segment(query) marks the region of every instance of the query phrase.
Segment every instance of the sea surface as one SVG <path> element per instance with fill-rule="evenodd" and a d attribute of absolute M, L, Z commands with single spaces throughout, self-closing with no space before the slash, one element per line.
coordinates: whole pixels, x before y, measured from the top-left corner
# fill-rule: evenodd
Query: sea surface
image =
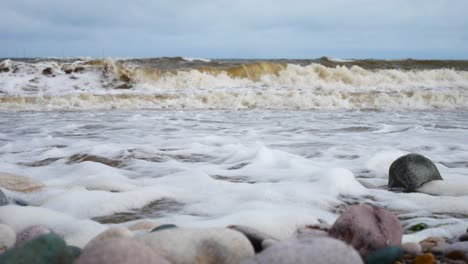
<path fill-rule="evenodd" d="M 236 224 L 248 225 L 281 239 L 291 237 L 298 227 L 324 220 L 331 223 L 350 205 L 365 202 L 387 208 L 397 214 L 405 229 L 404 241 L 418 241 L 429 236 L 455 237 L 468 228 L 468 61 L 366 60 L 347 60 L 328 58 L 309 60 L 212 60 L 180 57 L 144 59 L 0 59 L 0 171 L 27 176 L 45 184 L 47 188 L 35 193 L 19 193 L 2 189 L 12 199 L 30 205 L 0 207 L 0 221 L 19 229 L 34 224 L 46 224 L 64 236 L 69 243 L 80 246 L 110 225 L 127 226 L 143 219 L 183 226 L 214 227 Z M 387 191 L 389 165 L 397 158 L 408 153 L 419 153 L 434 161 L 444 180 L 428 183 L 414 193 Z M 427 228 L 418 232 L 411 231 L 411 227 L 420 223 L 426 224 Z"/>

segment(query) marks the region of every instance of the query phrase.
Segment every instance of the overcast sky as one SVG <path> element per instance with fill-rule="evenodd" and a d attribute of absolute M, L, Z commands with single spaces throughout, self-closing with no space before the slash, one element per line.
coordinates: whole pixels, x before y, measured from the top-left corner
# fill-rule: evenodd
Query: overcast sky
<path fill-rule="evenodd" d="M 468 59 L 468 0 L 281 0 L 81 0 L 77 1 L 57 0 L 0 0 L 0 57 L 62 57 L 88 56 L 137 57 L 183 56 L 214 58 L 314 58 L 324 56 L 347 58 L 427 58 Z"/>

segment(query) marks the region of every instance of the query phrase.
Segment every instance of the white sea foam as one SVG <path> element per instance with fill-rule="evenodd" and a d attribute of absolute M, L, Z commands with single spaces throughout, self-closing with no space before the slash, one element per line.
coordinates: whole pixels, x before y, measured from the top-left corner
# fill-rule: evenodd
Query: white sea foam
<path fill-rule="evenodd" d="M 103 60 L 101 68 L 91 65 L 89 61 L 78 61 L 61 66 L 56 62 L 44 62 L 32 63 L 3 61 L 12 70 L 0 74 L 0 110 L 25 110 L 32 111 L 55 110 L 108 109 L 139 109 L 143 108 L 156 109 L 247 109 L 252 108 L 275 109 L 452 109 L 468 108 L 468 72 L 449 69 L 421 70 L 368 70 L 355 66 L 350 67 L 340 66 L 330 68 L 317 64 L 302 66 L 290 64 L 278 72 L 271 72 L 263 66 L 258 66 L 264 73 L 254 72 L 236 76 L 224 71 L 208 72 L 195 69 L 163 72 L 152 69 L 140 68 L 131 64 L 119 65 L 113 60 Z M 131 88 L 118 89 L 123 82 L 118 80 L 122 75 L 131 76 Z M 50 68 L 54 77 L 42 74 L 45 68 Z M 63 68 L 81 70 L 65 74 Z M 250 75 L 259 77 L 245 78 Z"/>

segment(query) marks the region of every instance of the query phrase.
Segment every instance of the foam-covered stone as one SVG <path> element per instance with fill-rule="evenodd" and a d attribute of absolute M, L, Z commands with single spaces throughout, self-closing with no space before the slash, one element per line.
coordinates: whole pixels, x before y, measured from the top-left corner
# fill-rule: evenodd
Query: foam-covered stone
<path fill-rule="evenodd" d="M 396 215 L 389 211 L 388 210 L 367 204 L 350 206 L 335 222 L 329 232 L 329 235 L 338 239 L 345 241 L 355 247 L 362 256 L 364 256 L 369 253 L 388 246 L 396 246 L 401 244 L 403 229 Z"/>
<path fill-rule="evenodd" d="M 44 186 L 45 185 L 37 181 L 27 177 L 10 173 L 0 172 L 0 187 L 10 190 L 20 192 L 30 192 L 37 191 L 43 188 Z"/>
<path fill-rule="evenodd" d="M 206 229 L 184 228 L 173 228 L 149 233 L 138 238 L 138 240 L 145 244 L 174 264 L 213 263 L 238 264 L 241 260 L 254 256 L 254 250 L 248 239 L 240 232 L 225 228 L 212 228 Z"/>
<path fill-rule="evenodd" d="M 443 180 L 437 168 L 433 162 L 429 159 L 419 154 L 411 153 L 413 154 L 408 154 L 399 158 L 392 163 L 389 169 L 389 177 L 388 188 L 401 188 L 406 191 L 413 191 L 420 187 L 424 184 L 430 181 L 437 180 Z"/>
<path fill-rule="evenodd" d="M 27 241 L 21 245 L 8 250 L 0 255 L 0 263 L 11 264 L 24 264 L 28 263 L 41 264 L 70 264 L 74 261 L 74 256 L 71 250 L 67 246 L 62 238 L 54 234 L 46 234 L 38 237 L 32 240 Z"/>
<path fill-rule="evenodd" d="M 25 242 L 46 234 L 52 233 L 52 231 L 47 227 L 43 225 L 35 225 L 28 227 L 19 232 L 18 231 L 16 245 L 20 245 Z"/>
<path fill-rule="evenodd" d="M 252 258 L 243 261 L 242 264 L 282 264 L 287 263 L 304 264 L 308 264 L 312 263 L 317 264 L 340 264 L 344 263 L 349 264 L 362 264 L 363 262 L 359 254 L 355 249 L 341 241 L 328 237 L 317 237 L 304 240 L 295 240 L 280 242 L 266 249 Z"/>
<path fill-rule="evenodd" d="M 9 248 L 13 247 L 15 244 L 16 238 L 16 234 L 13 229 L 9 226 L 8 225 L 0 224 L 0 253 L 1 253 Z"/>
<path fill-rule="evenodd" d="M 156 253 L 150 248 L 135 240 L 130 238 L 111 238 L 105 240 L 97 241 L 84 249 L 74 263 L 75 264 L 127 264 L 131 263 L 148 264 L 169 264 L 169 262 L 161 256 Z"/>

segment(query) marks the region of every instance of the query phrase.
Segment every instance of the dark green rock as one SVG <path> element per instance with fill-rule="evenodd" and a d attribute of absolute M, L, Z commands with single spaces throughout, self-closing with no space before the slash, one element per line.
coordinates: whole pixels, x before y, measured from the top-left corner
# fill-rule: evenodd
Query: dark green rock
<path fill-rule="evenodd" d="M 162 230 L 166 229 L 177 228 L 177 226 L 173 224 L 165 224 L 161 225 L 151 230 L 151 232 L 161 231 Z"/>
<path fill-rule="evenodd" d="M 6 205 L 8 204 L 8 200 L 4 193 L 3 194 L 2 190 L 0 190 L 0 206 Z"/>
<path fill-rule="evenodd" d="M 417 232 L 428 228 L 429 226 L 427 224 L 423 223 L 419 223 L 419 224 L 414 225 L 409 228 L 410 231 Z"/>
<path fill-rule="evenodd" d="M 20 246 L 7 250 L 4 254 L 0 255 L 0 264 L 28 264 L 32 263 L 39 264 L 72 264 L 74 257 L 71 249 L 69 249 L 63 239 L 57 235 L 53 234 L 47 234 L 26 242 Z"/>
<path fill-rule="evenodd" d="M 404 252 L 402 248 L 398 246 L 389 246 L 373 252 L 369 254 L 364 258 L 364 262 L 367 264 L 392 264 L 396 261 L 403 259 Z"/>
<path fill-rule="evenodd" d="M 76 258 L 80 255 L 82 251 L 81 248 L 74 246 L 68 246 L 67 249 L 71 254 L 74 258 Z"/>
<path fill-rule="evenodd" d="M 438 170 L 433 162 L 427 158 L 421 155 L 412 153 L 401 157 L 394 161 L 391 165 L 389 171 L 389 177 L 388 188 L 400 188 L 406 191 L 413 191 L 421 186 L 426 183 L 433 180 L 443 180 Z"/>

